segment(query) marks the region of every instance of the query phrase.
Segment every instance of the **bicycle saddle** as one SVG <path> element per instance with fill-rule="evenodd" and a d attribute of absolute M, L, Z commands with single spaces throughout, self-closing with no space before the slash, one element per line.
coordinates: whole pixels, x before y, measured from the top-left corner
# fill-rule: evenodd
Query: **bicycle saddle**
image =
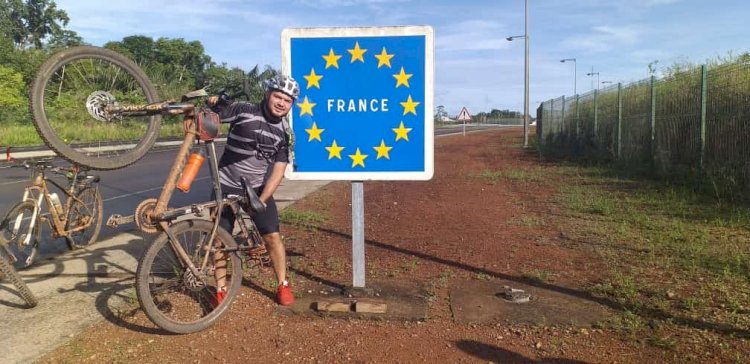
<path fill-rule="evenodd" d="M 249 207 L 251 211 L 257 213 L 261 213 L 265 211 L 266 207 L 260 200 L 258 196 L 255 192 L 249 185 L 246 181 L 246 177 L 241 177 L 241 184 L 244 194 L 245 201 Z"/>

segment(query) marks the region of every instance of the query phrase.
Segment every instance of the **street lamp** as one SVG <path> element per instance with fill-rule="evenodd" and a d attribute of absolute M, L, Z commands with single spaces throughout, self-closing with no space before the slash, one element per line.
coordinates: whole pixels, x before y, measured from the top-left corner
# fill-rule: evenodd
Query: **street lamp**
<path fill-rule="evenodd" d="M 602 85 L 607 84 L 611 84 L 614 82 L 607 80 L 603 81 L 601 81 L 601 83 Z"/>
<path fill-rule="evenodd" d="M 599 72 L 592 72 L 585 74 L 588 76 L 592 76 L 596 75 L 597 79 L 597 90 L 599 87 Z"/>
<path fill-rule="evenodd" d="M 524 9 L 525 13 L 524 22 L 524 35 L 506 37 L 507 42 L 519 38 L 523 38 L 525 42 L 524 71 L 524 141 L 523 148 L 528 147 L 529 112 L 529 45 L 528 22 L 528 0 L 525 0 Z"/>
<path fill-rule="evenodd" d="M 574 95 L 578 94 L 577 93 L 576 83 L 577 81 L 577 65 L 576 58 L 568 58 L 560 60 L 561 63 L 565 63 L 567 61 L 572 61 L 574 64 Z"/>

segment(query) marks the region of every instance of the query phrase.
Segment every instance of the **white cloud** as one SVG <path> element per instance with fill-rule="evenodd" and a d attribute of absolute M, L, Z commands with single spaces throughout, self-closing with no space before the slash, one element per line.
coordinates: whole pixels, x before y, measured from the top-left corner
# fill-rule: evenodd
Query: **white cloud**
<path fill-rule="evenodd" d="M 566 49 L 580 50 L 590 52 L 604 52 L 612 50 L 622 46 L 635 44 L 641 37 L 643 32 L 639 26 L 614 26 L 602 25 L 592 27 L 589 33 L 581 35 L 573 36 L 562 41 L 561 46 Z"/>

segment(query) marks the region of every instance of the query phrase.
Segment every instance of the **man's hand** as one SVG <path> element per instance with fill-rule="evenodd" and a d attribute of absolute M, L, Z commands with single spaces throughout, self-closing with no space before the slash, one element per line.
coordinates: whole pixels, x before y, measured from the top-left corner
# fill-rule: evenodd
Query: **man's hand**
<path fill-rule="evenodd" d="M 207 101 L 209 106 L 214 106 L 218 103 L 219 99 L 219 96 L 210 96 Z"/>

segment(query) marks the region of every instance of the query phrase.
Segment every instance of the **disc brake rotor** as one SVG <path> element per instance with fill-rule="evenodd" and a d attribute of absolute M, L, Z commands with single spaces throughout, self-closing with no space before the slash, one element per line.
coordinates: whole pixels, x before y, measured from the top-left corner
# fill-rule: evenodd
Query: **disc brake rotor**
<path fill-rule="evenodd" d="M 86 104 L 87 110 L 91 116 L 100 121 L 111 121 L 115 116 L 106 111 L 106 105 L 116 104 L 116 101 L 113 95 L 105 91 L 94 91 L 87 97 Z"/>

